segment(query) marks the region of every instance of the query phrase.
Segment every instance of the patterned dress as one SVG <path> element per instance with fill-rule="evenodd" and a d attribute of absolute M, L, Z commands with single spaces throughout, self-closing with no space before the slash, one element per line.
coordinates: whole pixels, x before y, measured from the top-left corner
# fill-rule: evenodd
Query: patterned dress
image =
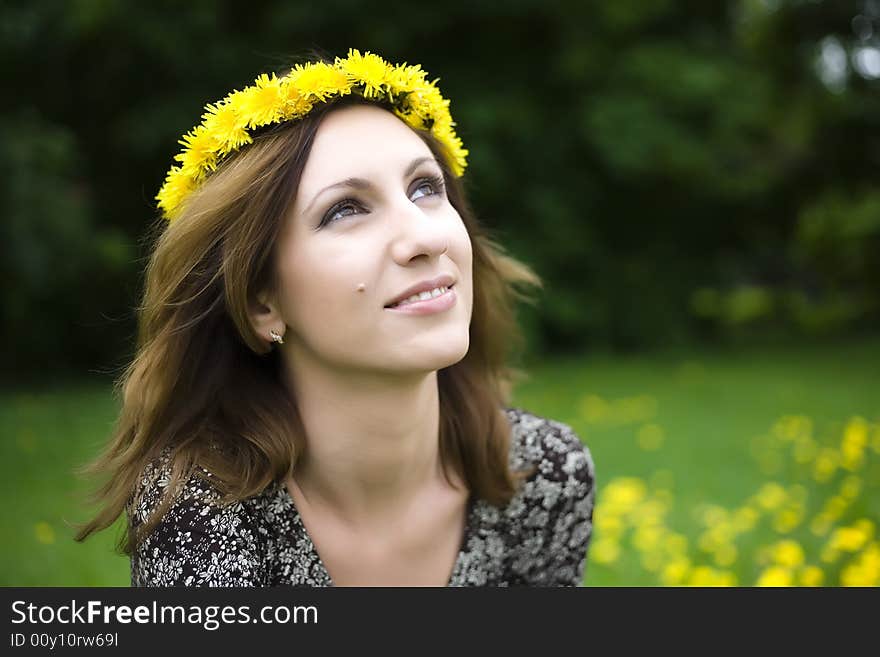
<path fill-rule="evenodd" d="M 567 424 L 537 416 L 516 407 L 504 409 L 513 429 L 509 462 L 516 471 L 535 464 L 539 467 L 504 507 L 495 507 L 471 495 L 468 504 L 464 537 L 447 586 L 577 586 L 582 585 L 591 535 L 594 498 L 594 467 L 590 452 Z M 131 559 L 132 586 L 330 586 L 334 585 L 283 483 L 274 483 L 257 496 L 224 506 L 218 504 L 219 493 L 201 477 L 192 476 L 155 529 L 140 544 Z M 167 487 L 171 465 L 165 457 L 146 467 L 141 484 L 148 487 L 142 503 L 127 513 L 133 527 L 143 524 Z"/>

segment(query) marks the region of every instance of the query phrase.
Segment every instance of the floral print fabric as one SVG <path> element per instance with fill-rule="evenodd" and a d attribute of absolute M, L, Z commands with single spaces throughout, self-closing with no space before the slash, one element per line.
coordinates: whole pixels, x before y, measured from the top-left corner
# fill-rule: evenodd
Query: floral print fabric
<path fill-rule="evenodd" d="M 591 534 L 594 499 L 594 466 L 590 452 L 568 425 L 510 407 L 505 411 L 513 429 L 509 462 L 516 471 L 537 464 L 537 469 L 505 507 L 498 508 L 472 496 L 469 502 L 464 538 L 447 586 L 577 586 L 582 584 Z M 154 530 L 139 545 L 131 559 L 132 586 L 333 586 L 332 579 L 324 566 L 284 485 L 276 482 L 256 496 L 225 506 L 218 504 L 219 494 L 210 483 L 211 474 L 203 469 L 202 476 L 192 476 Z M 132 528 L 144 523 L 168 487 L 170 464 L 167 454 L 147 466 L 140 483 L 147 488 L 141 504 L 127 510 Z"/>

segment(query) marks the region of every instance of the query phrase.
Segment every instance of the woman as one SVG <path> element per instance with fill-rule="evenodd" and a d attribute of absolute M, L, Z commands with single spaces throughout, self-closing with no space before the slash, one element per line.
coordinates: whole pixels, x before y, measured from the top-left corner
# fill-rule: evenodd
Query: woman
<path fill-rule="evenodd" d="M 252 86 L 208 107 L 203 122 L 181 140 L 184 147 L 157 198 L 164 216 L 146 274 L 137 355 L 122 378 L 123 405 L 114 439 L 93 470 L 111 474 L 99 495 L 105 509 L 78 534 L 79 541 L 127 513 L 129 525 L 121 547 L 131 556 L 133 586 L 395 585 L 580 585 L 591 531 L 594 477 L 590 454 L 569 426 L 508 406 L 515 371 L 505 365 L 510 347 L 523 341 L 514 320 L 515 284 L 540 284 L 536 276 L 490 241 L 467 205 L 461 185 L 467 152 L 455 134 L 447 102 L 418 66 L 392 66 L 374 54 L 351 51 L 346 58 L 298 65 L 284 77 L 262 76 Z"/>

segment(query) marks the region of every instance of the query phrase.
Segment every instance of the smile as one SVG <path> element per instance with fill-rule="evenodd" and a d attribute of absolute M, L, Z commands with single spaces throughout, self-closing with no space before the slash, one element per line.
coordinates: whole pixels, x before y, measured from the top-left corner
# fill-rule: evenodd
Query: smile
<path fill-rule="evenodd" d="M 406 300 L 399 305 L 388 307 L 384 310 L 403 314 L 418 315 L 431 314 L 444 311 L 450 308 L 456 303 L 457 295 L 452 285 L 439 294 L 428 298 L 420 298 L 416 301 Z"/>

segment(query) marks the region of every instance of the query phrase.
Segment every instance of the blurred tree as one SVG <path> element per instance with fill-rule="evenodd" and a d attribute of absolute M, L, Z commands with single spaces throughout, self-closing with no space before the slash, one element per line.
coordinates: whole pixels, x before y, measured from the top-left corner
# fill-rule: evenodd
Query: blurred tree
<path fill-rule="evenodd" d="M 880 311 L 880 276 L 876 267 L 877 205 L 873 179 L 880 150 L 878 87 L 880 76 L 880 3 L 876 0 L 732 0 L 708 3 L 692 0 L 541 1 L 515 0 L 496 6 L 452 0 L 441 8 L 384 2 L 381 9 L 351 0 L 300 3 L 266 0 L 249 2 L 93 0 L 47 3 L 10 0 L 0 10 L 0 66 L 9 89 L 2 125 L 4 339 L 17 347 L 3 355 L 2 374 L 20 376 L 30 367 L 105 368 L 122 364 L 132 345 L 133 317 L 146 250 L 142 239 L 155 214 L 153 199 L 183 133 L 198 121 L 204 105 L 317 47 L 334 56 L 354 47 L 379 53 L 391 61 L 418 62 L 440 81 L 471 157 L 465 181 L 480 216 L 514 254 L 532 263 L 548 284 L 541 306 L 521 311 L 535 350 L 609 346 L 626 350 L 728 333 L 728 326 L 839 331 L 875 327 Z"/>

